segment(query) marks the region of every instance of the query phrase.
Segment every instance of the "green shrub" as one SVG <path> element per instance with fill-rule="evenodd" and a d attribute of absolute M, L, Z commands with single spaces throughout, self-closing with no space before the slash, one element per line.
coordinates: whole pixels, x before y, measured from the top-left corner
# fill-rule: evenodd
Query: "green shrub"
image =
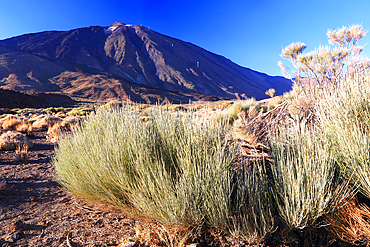
<path fill-rule="evenodd" d="M 316 223 L 318 218 L 323 215 L 332 212 L 341 201 L 349 196 L 350 191 L 346 191 L 346 183 L 339 185 L 337 180 L 335 180 L 335 161 L 330 149 L 330 145 L 318 130 L 307 129 L 303 132 L 298 132 L 296 128 L 292 130 L 286 129 L 281 129 L 279 134 L 272 136 L 270 144 L 274 161 L 272 172 L 274 179 L 274 194 L 277 207 L 280 216 L 284 221 L 289 229 L 297 228 L 301 229 L 312 226 Z"/>
<path fill-rule="evenodd" d="M 223 110 L 229 107 L 229 106 L 234 104 L 234 102 L 232 101 L 226 101 L 221 104 L 221 109 L 223 109 Z"/>
<path fill-rule="evenodd" d="M 85 108 L 74 108 L 68 112 L 67 111 L 67 115 L 72 116 L 85 116 L 92 110 Z"/>
<path fill-rule="evenodd" d="M 251 99 L 248 99 L 244 101 L 243 100 L 242 107 L 242 111 L 244 111 L 247 115 L 248 113 L 250 108 L 256 104 L 256 100 L 253 98 L 249 98 Z"/>
<path fill-rule="evenodd" d="M 133 215 L 141 215 L 168 225 L 198 229 L 204 226 L 216 228 L 233 234 L 240 238 L 253 242 L 261 241 L 265 235 L 272 229 L 274 222 L 266 192 L 265 174 L 259 171 L 249 174 L 246 169 L 241 173 L 237 173 L 233 167 L 238 148 L 229 138 L 228 125 L 224 122 L 208 121 L 191 112 L 174 117 L 172 113 L 154 106 L 149 114 L 150 121 L 142 121 L 139 112 L 134 107 L 126 105 L 119 109 L 101 109 L 75 130 L 73 136 L 65 136 L 61 138 L 53 161 L 59 182 L 74 195 L 90 200 L 114 205 Z"/>
<path fill-rule="evenodd" d="M 235 185 L 234 190 L 235 196 L 232 205 L 231 224 L 230 232 L 237 237 L 243 239 L 249 243 L 257 244 L 262 242 L 266 236 L 274 230 L 275 223 L 274 212 L 272 205 L 268 176 L 265 168 L 266 164 L 262 162 L 254 162 L 253 166 L 251 167 L 246 164 L 241 164 L 242 169 L 236 172 L 235 177 Z"/>
<path fill-rule="evenodd" d="M 322 101 L 320 102 L 318 110 L 318 118 L 323 129 L 330 138 L 332 142 L 336 160 L 346 178 L 351 180 L 354 184 L 359 183 L 359 188 L 361 193 L 370 199 L 370 113 L 370 82 L 367 78 L 365 73 L 358 73 L 357 76 L 341 79 L 338 87 L 334 90 L 326 91 Z"/>
<path fill-rule="evenodd" d="M 242 105 L 238 103 L 236 104 L 234 104 L 230 106 L 227 110 L 227 114 L 230 122 L 232 122 L 236 120 L 238 116 L 238 115 L 242 110 Z"/>

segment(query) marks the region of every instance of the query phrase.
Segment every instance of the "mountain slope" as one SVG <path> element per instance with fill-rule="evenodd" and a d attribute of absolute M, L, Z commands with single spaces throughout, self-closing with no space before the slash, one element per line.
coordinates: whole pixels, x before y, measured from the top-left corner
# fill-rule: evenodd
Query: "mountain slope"
<path fill-rule="evenodd" d="M 14 90 L 44 92 L 62 92 L 70 95 L 103 100 L 107 94 L 112 98 L 122 99 L 131 96 L 134 88 L 163 91 L 175 93 L 203 95 L 213 95 L 218 97 L 235 98 L 239 95 L 243 95 L 260 99 L 267 97 L 264 92 L 270 88 L 275 88 L 277 94 L 290 90 L 291 82 L 281 77 L 272 77 L 240 66 L 223 57 L 207 51 L 192 44 L 166 36 L 137 25 L 126 25 L 122 23 L 115 23 L 108 27 L 100 27 L 96 26 L 66 31 L 51 31 L 24 35 L 0 41 L 0 87 Z"/>

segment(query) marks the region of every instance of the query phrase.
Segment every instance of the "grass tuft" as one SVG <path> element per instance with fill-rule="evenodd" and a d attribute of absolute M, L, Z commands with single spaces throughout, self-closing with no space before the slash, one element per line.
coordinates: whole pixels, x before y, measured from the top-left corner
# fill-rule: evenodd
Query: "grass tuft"
<path fill-rule="evenodd" d="M 341 201 L 349 196 L 349 189 L 347 193 L 347 182 L 339 185 L 335 177 L 336 170 L 334 157 L 330 150 L 330 145 L 325 138 L 320 138 L 321 134 L 319 130 L 311 129 L 307 128 L 304 132 L 299 133 L 294 129 L 280 129 L 280 132 L 271 138 L 271 146 L 274 162 L 272 169 L 274 180 L 274 194 L 278 212 L 280 216 L 286 224 L 289 229 L 302 229 L 313 226 L 322 215 L 332 212 Z"/>
<path fill-rule="evenodd" d="M 318 109 L 318 118 L 322 128 L 332 143 L 333 151 L 335 155 L 335 160 L 340 167 L 343 176 L 347 179 L 351 180 L 353 184 L 359 183 L 359 191 L 368 198 L 370 198 L 370 111 L 370 83 L 364 73 L 358 73 L 357 75 L 342 79 L 335 90 L 327 91 L 324 92 L 323 99 L 320 103 Z"/>

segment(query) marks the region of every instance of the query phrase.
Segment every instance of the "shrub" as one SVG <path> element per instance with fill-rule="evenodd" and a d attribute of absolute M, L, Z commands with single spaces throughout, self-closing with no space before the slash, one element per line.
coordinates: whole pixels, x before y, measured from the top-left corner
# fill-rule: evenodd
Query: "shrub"
<path fill-rule="evenodd" d="M 29 133 L 33 131 L 32 123 L 20 118 L 12 116 L 10 116 L 1 120 L 3 130 L 14 130 L 25 133 Z"/>
<path fill-rule="evenodd" d="M 48 107 L 50 108 L 42 109 L 41 111 L 49 115 L 54 115 L 52 114 L 58 112 L 57 108 L 52 107 Z"/>
<path fill-rule="evenodd" d="M 228 120 L 231 122 L 235 121 L 237 119 L 238 115 L 242 110 L 242 105 L 238 103 L 236 104 L 232 104 L 227 110 Z"/>
<path fill-rule="evenodd" d="M 271 97 L 272 99 L 274 97 L 275 93 L 275 89 L 271 88 L 269 89 L 264 93 L 267 95 Z"/>
<path fill-rule="evenodd" d="M 18 132 L 12 131 L 8 131 L 0 135 L 0 151 L 11 151 L 15 150 L 20 147 L 24 149 L 30 149 L 33 145 L 33 144 L 30 140 L 29 141 L 25 135 Z"/>
<path fill-rule="evenodd" d="M 52 142 L 55 143 L 59 140 L 61 133 L 70 131 L 74 129 L 74 124 L 71 123 L 63 120 L 63 121 L 56 123 L 50 126 L 49 127 L 47 133 L 47 139 Z"/>
<path fill-rule="evenodd" d="M 329 43 L 335 46 L 334 48 L 327 46 L 321 46 L 313 51 L 307 53 L 303 53 L 306 47 L 305 43 L 296 42 L 289 45 L 282 50 L 281 57 L 288 60 L 292 63 L 296 70 L 292 76 L 286 73 L 287 69 L 279 60 L 278 64 L 282 69 L 283 74 L 287 77 L 292 78 L 292 80 L 300 85 L 304 92 L 317 97 L 318 89 L 326 88 L 329 86 L 333 86 L 337 85 L 338 81 L 360 70 L 367 71 L 370 66 L 370 60 L 360 56 L 363 49 L 358 43 L 360 39 L 364 37 L 367 33 L 361 25 L 353 25 L 348 27 L 344 27 L 334 30 L 328 30 L 327 35 Z M 303 79 L 302 75 L 308 77 Z"/>
<path fill-rule="evenodd" d="M 336 161 L 343 172 L 344 177 L 351 180 L 354 184 L 358 182 L 360 192 L 368 198 L 370 198 L 370 129 L 370 83 L 364 73 L 358 73 L 355 78 L 342 78 L 336 90 L 326 91 L 318 108 L 318 118 L 323 130 L 330 138 L 333 144 L 333 149 Z"/>
<path fill-rule="evenodd" d="M 149 116 L 150 121 L 142 121 L 135 107 L 126 105 L 119 109 L 101 109 L 75 130 L 73 136 L 63 136 L 56 151 L 54 162 L 59 182 L 75 195 L 90 200 L 116 205 L 130 214 L 139 215 L 154 219 L 164 224 L 191 229 L 198 229 L 205 226 L 235 233 L 239 237 L 255 241 L 263 239 L 264 235 L 273 227 L 273 217 L 269 212 L 269 204 L 266 200 L 264 176 L 261 172 L 236 174 L 232 167 L 239 148 L 229 138 L 227 123 L 203 120 L 191 111 L 174 117 L 171 113 L 154 106 Z"/>
<path fill-rule="evenodd" d="M 244 101 L 243 102 L 242 107 L 242 111 L 244 111 L 247 115 L 248 113 L 250 108 L 256 104 L 256 100 L 253 98 L 249 98 L 251 99 L 248 99 Z"/>
<path fill-rule="evenodd" d="M 269 186 L 268 175 L 265 168 L 266 164 L 260 161 L 256 161 L 250 168 L 244 161 L 241 165 L 241 169 L 236 172 L 234 182 L 235 180 L 235 186 L 234 190 L 235 196 L 232 203 L 231 226 L 229 231 L 236 237 L 240 238 L 250 243 L 259 244 L 274 230 L 275 222 L 270 192 L 269 191 L 270 187 Z"/>
<path fill-rule="evenodd" d="M 229 106 L 234 104 L 234 102 L 232 101 L 226 101 L 221 104 L 221 109 L 223 109 L 223 110 L 229 107 Z"/>
<path fill-rule="evenodd" d="M 61 118 L 54 116 L 46 115 L 40 115 L 32 119 L 33 123 L 32 125 L 34 129 L 47 129 L 53 126 L 54 125 L 59 123 L 63 121 Z"/>
<path fill-rule="evenodd" d="M 326 138 L 320 138 L 321 134 L 319 130 L 307 129 L 303 132 L 297 132 L 297 129 L 280 129 L 279 133 L 272 136 L 270 144 L 274 161 L 272 170 L 274 179 L 274 194 L 277 207 L 280 216 L 290 229 L 296 228 L 301 229 L 314 225 L 319 217 L 333 211 L 338 203 L 349 196 L 349 192 L 346 191 L 347 184 L 339 185 L 335 178 L 335 163 L 334 158 L 330 150 L 330 144 L 326 142 Z"/>
<path fill-rule="evenodd" d="M 23 123 L 22 119 L 15 117 L 11 116 L 7 118 L 6 118 L 1 121 L 2 123 L 2 128 L 5 130 L 15 130 L 16 126 L 17 126 Z"/>
<path fill-rule="evenodd" d="M 177 119 L 162 111 L 153 111 L 150 122 L 142 122 L 139 115 L 130 106 L 122 110 L 101 111 L 94 117 L 89 118 L 83 129 L 78 129 L 72 138 L 66 138 L 61 141 L 57 153 L 55 164 L 60 182 L 75 194 L 90 199 L 116 204 L 124 208 L 135 207 L 141 214 L 157 219 L 163 223 L 170 224 L 200 224 L 204 219 L 200 206 L 206 193 L 212 190 L 214 173 L 220 175 L 227 170 L 233 158 L 236 148 L 225 143 L 226 129 L 220 124 L 213 126 L 204 122 L 198 123 L 196 119 L 188 115 Z"/>
<path fill-rule="evenodd" d="M 28 151 L 29 146 L 27 145 L 21 145 L 23 146 L 18 146 L 15 151 L 16 151 L 15 160 L 18 162 L 27 162 L 29 160 Z"/>

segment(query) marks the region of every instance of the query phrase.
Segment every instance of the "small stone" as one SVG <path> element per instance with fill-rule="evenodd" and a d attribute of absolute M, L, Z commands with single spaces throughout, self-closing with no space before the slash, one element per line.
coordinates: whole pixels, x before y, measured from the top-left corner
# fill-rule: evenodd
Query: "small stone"
<path fill-rule="evenodd" d="M 15 232 L 12 236 L 13 240 L 17 240 L 23 238 L 25 236 L 23 232 Z"/>
<path fill-rule="evenodd" d="M 24 230 L 24 225 L 22 221 L 18 220 L 19 221 L 13 222 L 8 226 L 8 230 L 9 230 L 13 232 L 18 232 Z"/>
<path fill-rule="evenodd" d="M 123 247 L 139 247 L 139 242 L 137 241 L 133 242 L 129 242 L 122 246 Z"/>
<path fill-rule="evenodd" d="M 29 196 L 29 201 L 33 202 L 37 202 L 38 200 L 39 199 L 35 196 L 31 196 L 30 198 Z"/>
<path fill-rule="evenodd" d="M 0 182 L 0 190 L 6 190 L 7 188 L 7 183 L 5 182 Z"/>

